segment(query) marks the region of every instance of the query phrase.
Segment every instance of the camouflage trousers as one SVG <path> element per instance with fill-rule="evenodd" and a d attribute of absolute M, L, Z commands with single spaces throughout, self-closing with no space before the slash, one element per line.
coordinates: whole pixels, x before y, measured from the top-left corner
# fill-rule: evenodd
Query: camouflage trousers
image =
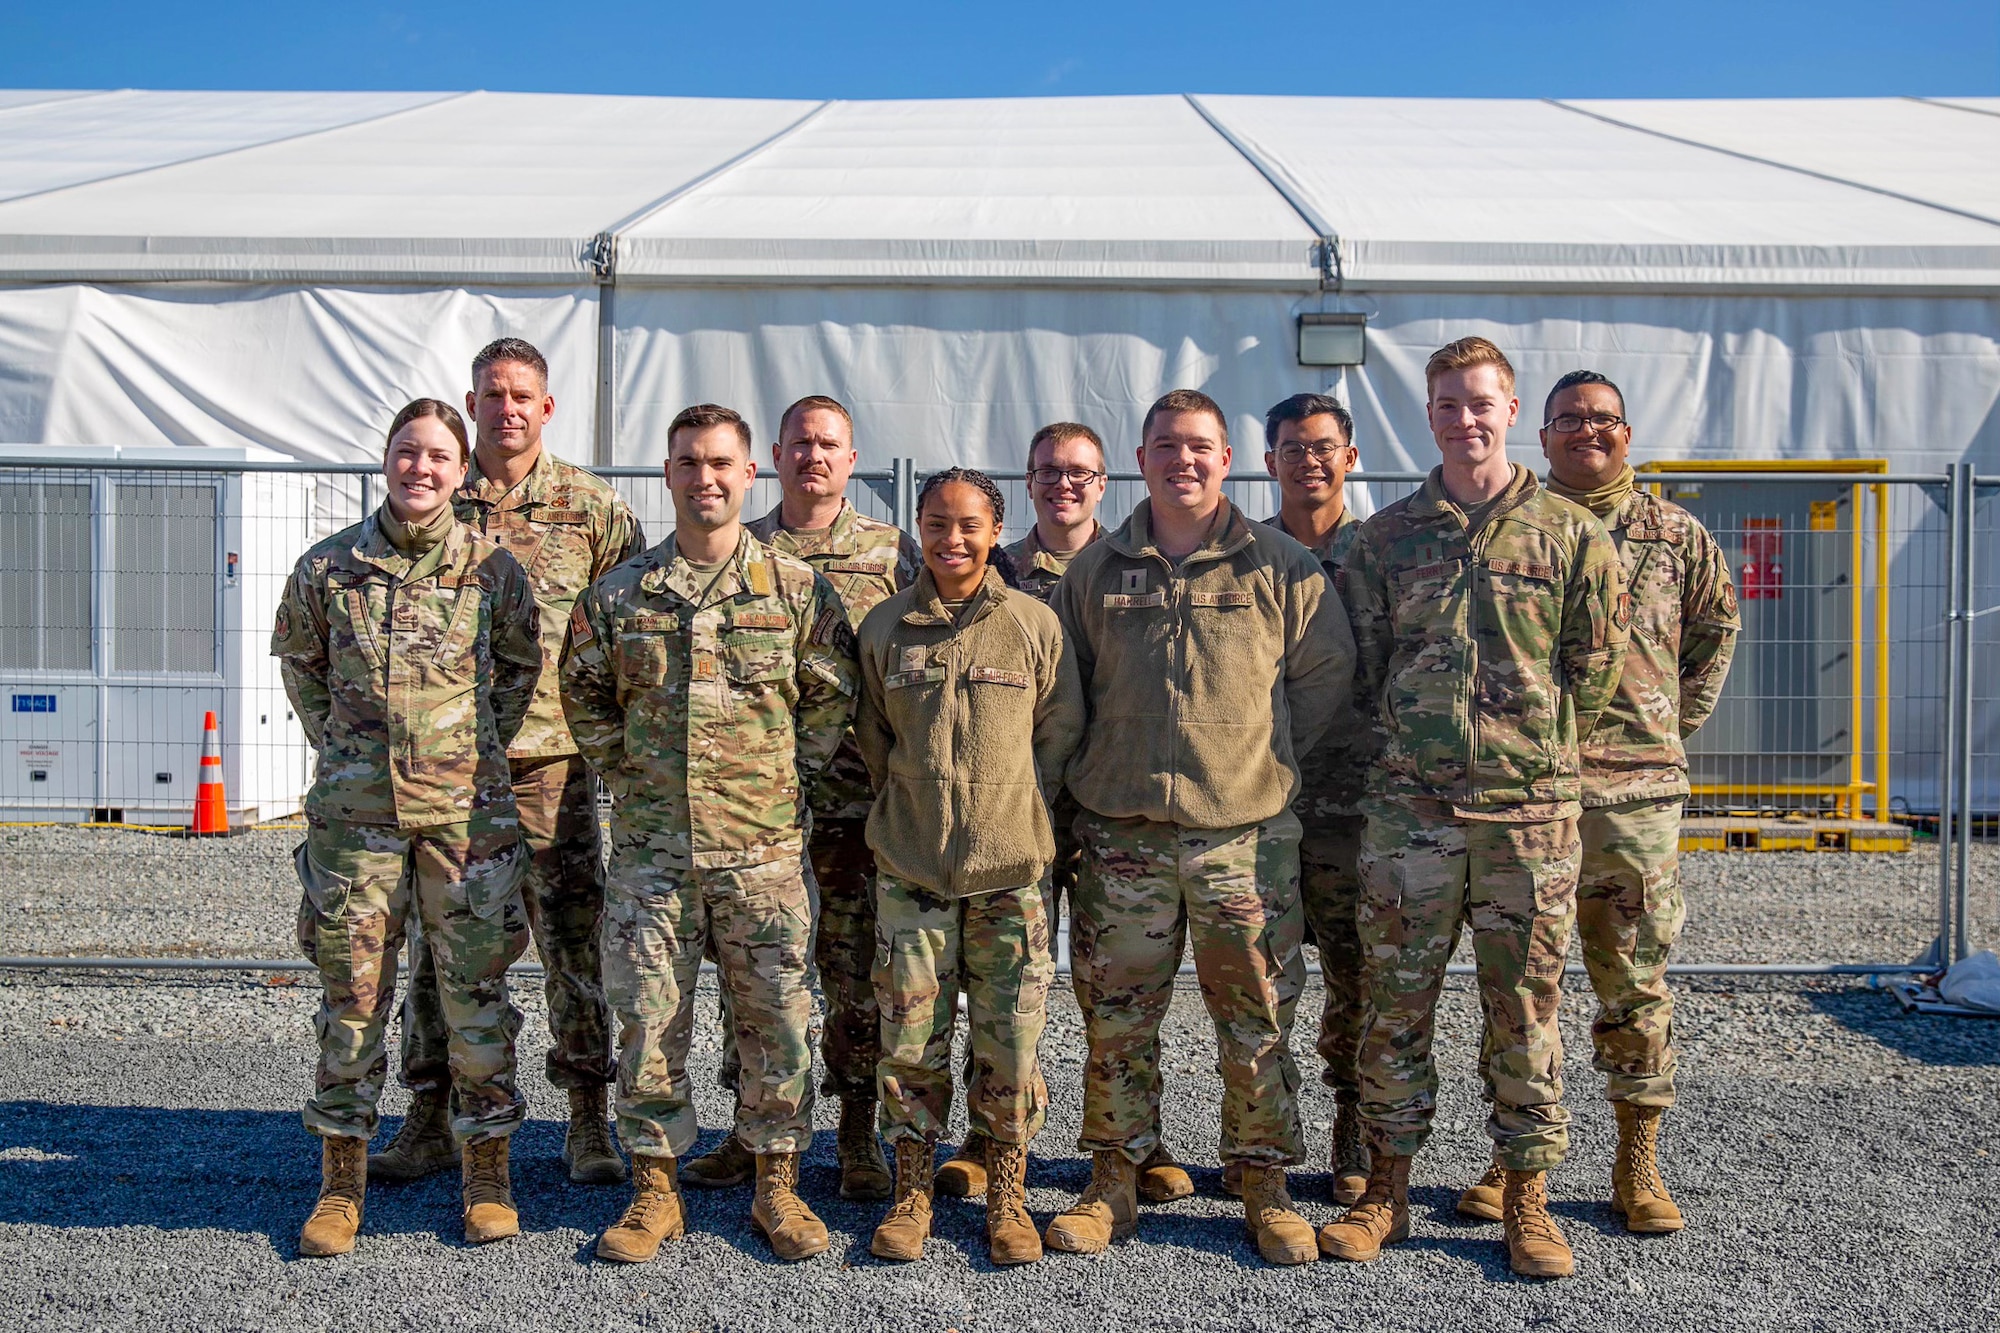
<path fill-rule="evenodd" d="M 418 829 L 332 822 L 309 812 L 307 836 L 294 855 L 302 890 L 297 937 L 305 957 L 318 967 L 324 996 L 315 1020 L 319 1049 L 314 1095 L 304 1110 L 305 1126 L 322 1135 L 370 1138 L 378 1125 L 377 1107 L 386 1076 L 386 1027 L 394 1002 L 398 956 L 413 917 L 433 943 L 438 1008 L 445 1028 L 454 1135 L 462 1142 L 511 1134 L 525 1118 L 525 1103 L 517 1088 L 515 1047 L 522 1019 L 508 994 L 506 970 L 525 950 L 530 935 L 520 889 L 522 857 L 514 812 L 479 812 L 469 822 Z"/>
<path fill-rule="evenodd" d="M 607 882 L 603 946 L 605 990 L 619 1024 L 616 1115 L 620 1136 L 632 1152 L 682 1157 L 699 1134 L 686 1065 L 692 1035 L 695 989 L 703 954 L 713 948 L 721 988 L 730 1000 L 737 1049 L 742 1060 L 734 1124 L 735 1137 L 753 1153 L 804 1152 L 811 1142 L 812 1084 L 808 1029 L 811 1001 L 806 978 L 811 916 L 799 861 L 793 856 L 753 867 L 687 870 L 650 865 L 643 850 L 615 849 Z"/>
<path fill-rule="evenodd" d="M 1210 831 L 1139 819 L 1108 819 L 1085 810 L 1075 825 L 1085 853 L 1071 918 L 1073 978 L 1088 1041 L 1081 1148 L 1118 1149 L 1136 1164 L 1158 1144 L 1159 1030 L 1168 1009 L 1184 947 L 1190 937 L 1202 994 L 1216 1031 L 1223 1094 L 1220 1153 L 1223 1160 L 1289 1165 L 1302 1151 L 1297 1095 L 1299 1076 L 1288 1043 L 1304 978 L 1298 860 L 1299 821 L 1288 811 L 1265 823 Z"/>
<path fill-rule="evenodd" d="M 1576 819 L 1514 823 L 1458 818 L 1442 805 L 1369 800 L 1358 866 L 1362 884 L 1358 920 L 1369 1006 L 1359 1056 L 1360 1112 L 1375 1152 L 1412 1156 L 1427 1138 L 1436 1106 L 1437 1078 L 1433 1049 L 1436 1004 L 1463 919 L 1470 922 L 1483 1014 L 1490 1111 L 1487 1128 L 1501 1165 L 1520 1171 L 1552 1168 L 1566 1155 L 1568 1114 L 1562 1104 L 1562 1047 L 1557 1021 L 1561 978 L 1576 910 L 1579 847 Z"/>
<path fill-rule="evenodd" d="M 558 1089 L 600 1087 L 614 1078 L 609 1011 L 603 992 L 600 947 L 604 894 L 595 781 L 579 756 L 514 761 L 512 783 L 528 860 L 523 895 L 535 948 L 545 971 L 544 988 L 553 1042 L 546 1058 L 546 1077 Z M 449 1079 L 446 1031 L 438 1001 L 435 967 L 425 935 L 416 930 L 410 940 L 410 978 L 404 1002 L 401 1051 L 403 1084 L 414 1091 L 444 1087 Z"/>
<path fill-rule="evenodd" d="M 1364 818 L 1338 815 L 1318 818 L 1309 825 L 1300 843 L 1300 895 L 1307 924 L 1320 955 L 1324 996 L 1316 1049 L 1324 1064 L 1322 1078 L 1342 1105 L 1357 1101 L 1359 1094 L 1357 1061 L 1367 1008 L 1363 982 L 1363 959 L 1357 923 L 1359 880 L 1357 868 Z"/>
<path fill-rule="evenodd" d="M 877 944 L 872 976 L 881 1018 L 878 1086 L 883 1137 L 940 1140 L 948 1121 L 952 1097 L 951 1049 L 959 990 L 967 994 L 969 1015 L 967 1106 L 970 1127 L 999 1142 L 1028 1143 L 1047 1118 L 1048 1092 L 1037 1059 L 1054 969 L 1043 889 L 1038 884 L 953 899 L 938 897 L 910 882 L 885 873 L 877 879 Z"/>

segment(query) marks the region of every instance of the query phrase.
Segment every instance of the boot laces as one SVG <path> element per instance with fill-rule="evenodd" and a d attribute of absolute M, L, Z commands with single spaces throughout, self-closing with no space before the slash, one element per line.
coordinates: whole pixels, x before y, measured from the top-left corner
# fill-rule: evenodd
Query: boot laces
<path fill-rule="evenodd" d="M 1336 1167 L 1353 1168 L 1359 1166 L 1363 1159 L 1362 1129 L 1359 1115 L 1351 1105 L 1341 1107 L 1335 1119 L 1333 1148 Z"/>
<path fill-rule="evenodd" d="M 1258 1173 L 1254 1185 L 1246 1175 L 1246 1195 L 1252 1214 L 1262 1220 L 1268 1220 L 1272 1215 L 1294 1212 L 1282 1171 L 1275 1169 L 1267 1169 Z"/>
<path fill-rule="evenodd" d="M 1508 1222 L 1523 1239 L 1560 1244 L 1564 1241 L 1554 1220 L 1547 1210 L 1547 1197 L 1545 1188 L 1539 1183 L 1517 1191 L 1509 1201 Z"/>
<path fill-rule="evenodd" d="M 920 1211 L 920 1204 L 929 1194 L 927 1186 L 932 1148 L 928 1142 L 899 1140 L 896 1146 L 897 1169 L 894 1186 L 896 1194 L 888 1215 L 912 1215 Z"/>
<path fill-rule="evenodd" d="M 1015 1167 L 1012 1160 L 1016 1155 L 1025 1156 L 1025 1149 L 1017 1145 L 996 1145 L 989 1155 L 990 1170 L 989 1181 L 989 1220 L 1004 1217 L 1026 1217 L 1024 1190 L 1025 1186 L 1024 1173 Z"/>
<path fill-rule="evenodd" d="M 465 1150 L 471 1168 L 465 1187 L 465 1207 L 471 1207 L 482 1203 L 506 1204 L 510 1201 L 506 1178 L 500 1164 L 506 1148 L 506 1139 L 495 1138 L 471 1145 Z"/>
<path fill-rule="evenodd" d="M 1659 1170 L 1657 1127 L 1656 1122 L 1638 1121 L 1631 1148 L 1631 1169 L 1635 1185 L 1653 1193 L 1666 1194 L 1665 1186 Z"/>
<path fill-rule="evenodd" d="M 422 1140 L 445 1128 L 434 1123 L 436 1116 L 427 1099 L 423 1099 L 420 1094 L 420 1100 L 414 1100 L 410 1109 L 385 1152 L 391 1154 L 399 1152 L 414 1152 Z"/>
<path fill-rule="evenodd" d="M 588 1156 L 610 1156 L 613 1152 L 607 1124 L 603 1119 L 595 1115 L 590 1115 L 573 1122 L 573 1132 L 577 1139 L 575 1155 Z"/>
<path fill-rule="evenodd" d="M 797 1157 L 792 1154 L 776 1154 L 769 1171 L 766 1198 L 767 1205 L 778 1220 L 786 1223 L 801 1215 L 805 1210 L 804 1201 L 796 1194 L 797 1172 Z"/>
<path fill-rule="evenodd" d="M 323 1186 L 322 1203 L 330 1196 L 346 1196 L 360 1193 L 365 1188 L 365 1170 L 366 1158 L 365 1147 L 360 1152 L 343 1146 L 331 1155 L 332 1159 Z"/>
<path fill-rule="evenodd" d="M 633 1199 L 617 1225 L 620 1228 L 651 1232 L 662 1222 L 675 1201 L 671 1192 L 643 1187 L 636 1191 Z"/>
<path fill-rule="evenodd" d="M 1077 1204 L 1079 1208 L 1106 1200 L 1118 1192 L 1117 1176 L 1109 1153 L 1100 1151 L 1093 1154 L 1093 1170 L 1091 1178 Z"/>

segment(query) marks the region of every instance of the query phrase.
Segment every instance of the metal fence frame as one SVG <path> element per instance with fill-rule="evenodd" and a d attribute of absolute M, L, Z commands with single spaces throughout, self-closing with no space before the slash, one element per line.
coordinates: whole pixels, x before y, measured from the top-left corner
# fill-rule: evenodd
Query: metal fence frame
<path fill-rule="evenodd" d="M 1972 946 L 1972 843 L 1976 818 L 1972 774 L 1975 757 L 1977 621 L 2000 606 L 1978 606 L 1981 588 L 1976 561 L 1977 500 L 2000 493 L 2000 476 L 1978 476 L 1970 463 L 1960 463 L 1940 473 L 1873 473 L 1792 471 L 1779 474 L 1663 471 L 1645 473 L 1644 483 L 1737 481 L 1865 485 L 1883 492 L 1893 485 L 1925 488 L 1946 515 L 1947 580 L 1942 669 L 1944 709 L 1939 743 L 1941 794 L 1938 822 L 1937 932 L 1927 956 L 1912 965 L 1814 965 L 1814 969 L 1869 973 L 1939 967 L 1966 956 Z M 379 464 L 312 461 L 207 461 L 192 449 L 188 458 L 134 460 L 50 457 L 19 453 L 0 454 L 0 474 L 15 471 L 109 473 L 303 474 L 359 477 L 362 513 L 372 512 L 378 493 Z M 910 457 L 897 457 L 888 469 L 857 471 L 852 479 L 887 499 L 885 507 L 902 528 L 913 529 L 915 492 L 925 474 Z M 1355 472 L 1349 481 L 1369 486 L 1412 487 L 1426 479 L 1422 472 Z M 612 483 L 661 479 L 660 467 L 624 465 L 592 469 Z M 1270 478 L 1245 473 L 1228 479 L 1232 493 L 1276 486 Z M 1109 472 L 1107 483 L 1129 485 L 1144 480 L 1136 471 Z M 96 960 L 48 960 L 48 965 L 82 966 Z M 1756 970 L 1764 965 L 1717 965 L 1729 971 Z M 1886 553 L 1877 552 L 1878 569 L 1886 572 Z M 1018 490 L 1025 483 L 1010 479 L 1002 483 Z M 202 966 L 193 960 L 181 960 L 181 966 Z M 0 967 L 23 961 L 0 959 Z"/>

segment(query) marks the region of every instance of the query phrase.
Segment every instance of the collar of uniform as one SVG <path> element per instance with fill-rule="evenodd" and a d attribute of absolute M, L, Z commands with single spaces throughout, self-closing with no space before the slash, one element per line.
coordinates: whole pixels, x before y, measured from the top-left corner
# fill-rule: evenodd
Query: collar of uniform
<path fill-rule="evenodd" d="M 901 617 L 902 623 L 917 626 L 951 626 L 956 619 L 944 606 L 930 569 L 926 566 L 920 571 L 912 593 L 912 608 Z M 1004 597 L 1005 585 L 997 570 L 989 563 L 980 586 L 975 592 L 972 614 L 966 623 L 975 623 L 993 611 Z"/>
<path fill-rule="evenodd" d="M 1464 512 L 1445 491 L 1441 465 L 1432 470 L 1410 503 L 1409 512 L 1416 517 L 1434 519 L 1449 514 L 1463 519 Z M 1489 524 L 1528 500 L 1538 491 L 1539 485 L 1532 471 L 1517 463 L 1510 463 L 1512 479 L 1487 520 Z"/>
<path fill-rule="evenodd" d="M 1351 507 L 1344 506 L 1341 517 L 1327 535 L 1323 542 L 1316 548 L 1312 548 L 1315 555 L 1324 559 L 1333 542 L 1350 526 L 1359 522 Z M 1266 524 L 1279 532 L 1299 540 L 1284 524 L 1281 513 L 1274 513 Z"/>
<path fill-rule="evenodd" d="M 851 555 L 856 553 L 852 537 L 858 511 L 843 497 L 841 509 L 828 528 L 803 530 L 788 528 L 782 519 L 782 501 L 752 526 L 768 538 L 784 532 L 794 538 L 794 545 L 799 545 L 796 539 L 802 531 L 816 534 L 810 549 L 800 546 L 800 555 Z"/>
<path fill-rule="evenodd" d="M 472 502 L 507 511 L 549 502 L 548 492 L 554 488 L 558 461 L 543 447 L 530 471 L 512 490 L 503 490 L 499 483 L 484 475 L 475 456 L 464 485 L 460 488 L 459 496 Z"/>
<path fill-rule="evenodd" d="M 362 527 L 362 531 L 351 550 L 354 560 L 380 569 L 398 579 L 403 577 L 422 559 L 414 560 L 397 549 L 388 535 L 384 517 L 388 510 L 386 500 Z M 453 521 L 442 543 L 444 552 L 437 565 L 440 573 L 457 569 L 464 563 L 469 546 L 469 531 L 462 522 Z"/>
<path fill-rule="evenodd" d="M 692 605 L 707 591 L 716 603 L 747 591 L 757 595 L 769 595 L 775 588 L 763 547 L 745 526 L 739 533 L 739 542 L 731 559 L 732 565 L 711 586 L 708 575 L 696 570 L 680 553 L 671 533 L 657 550 L 658 554 L 654 567 L 641 577 L 641 587 L 650 592 L 669 591 Z"/>
<path fill-rule="evenodd" d="M 1040 539 L 1038 526 L 1031 526 L 1021 545 L 1022 555 L 1029 567 L 1059 574 L 1065 572 L 1067 559 L 1072 559 L 1082 548 L 1066 557 L 1059 557 L 1048 551 Z M 1093 517 L 1092 533 L 1085 543 L 1086 547 L 1105 536 L 1107 530 Z"/>
<path fill-rule="evenodd" d="M 1215 525 L 1211 536 L 1180 561 L 1184 564 L 1232 556 L 1254 540 L 1248 521 L 1225 495 L 1220 501 L 1223 511 L 1222 522 Z M 1136 557 L 1151 556 L 1175 563 L 1155 545 L 1150 526 L 1150 498 L 1140 500 L 1122 527 L 1105 537 L 1122 554 Z"/>

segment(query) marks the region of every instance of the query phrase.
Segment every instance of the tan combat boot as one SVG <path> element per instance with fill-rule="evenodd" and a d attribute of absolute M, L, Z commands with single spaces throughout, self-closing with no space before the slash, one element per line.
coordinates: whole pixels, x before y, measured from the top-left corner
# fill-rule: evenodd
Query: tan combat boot
<path fill-rule="evenodd" d="M 1333 1127 L 1329 1161 L 1333 1177 L 1331 1192 L 1332 1202 L 1342 1206 L 1351 1206 L 1359 1201 L 1369 1182 L 1370 1154 L 1364 1140 L 1357 1102 L 1341 1099 Z"/>
<path fill-rule="evenodd" d="M 892 1180 L 876 1130 L 877 1104 L 872 1098 L 842 1098 L 837 1138 L 837 1153 L 841 1178 L 839 1194 L 843 1200 L 886 1200 L 891 1196 Z"/>
<path fill-rule="evenodd" d="M 778 1257 L 787 1260 L 802 1260 L 826 1251 L 830 1243 L 827 1228 L 797 1193 L 800 1153 L 760 1153 L 755 1157 L 756 1189 L 751 1212 L 752 1228 L 765 1237 Z"/>
<path fill-rule="evenodd" d="M 680 1183 L 702 1189 L 732 1188 L 748 1182 L 754 1173 L 756 1164 L 755 1157 L 731 1132 L 714 1150 L 687 1162 L 680 1172 Z"/>
<path fill-rule="evenodd" d="M 898 1138 L 895 1143 L 894 1201 L 875 1231 L 870 1246 L 871 1254 L 886 1260 L 907 1262 L 922 1259 L 924 1243 L 932 1231 L 932 1181 L 934 1154 L 932 1145 L 925 1139 Z"/>
<path fill-rule="evenodd" d="M 1106 1250 L 1112 1242 L 1135 1235 L 1137 1229 L 1136 1166 L 1118 1149 L 1099 1149 L 1093 1153 L 1093 1177 L 1075 1204 L 1050 1222 L 1046 1232 L 1046 1242 L 1051 1249 L 1073 1253 L 1097 1253 Z"/>
<path fill-rule="evenodd" d="M 451 1128 L 447 1090 L 430 1090 L 415 1093 L 398 1133 L 382 1153 L 368 1155 L 367 1164 L 368 1175 L 379 1182 L 400 1183 L 416 1180 L 459 1163 L 460 1152 Z"/>
<path fill-rule="evenodd" d="M 935 1193 L 950 1197 L 965 1198 L 985 1193 L 988 1187 L 988 1151 L 990 1140 L 976 1129 L 969 1128 L 964 1141 L 951 1158 L 938 1168 L 933 1184 Z"/>
<path fill-rule="evenodd" d="M 1567 1277 L 1573 1273 L 1573 1253 L 1549 1211 L 1545 1171 L 1505 1171 L 1503 1219 L 1511 1269 L 1518 1275 L 1532 1277 Z"/>
<path fill-rule="evenodd" d="M 626 1167 L 612 1144 L 607 1122 L 607 1092 L 602 1086 L 569 1089 L 570 1121 L 561 1155 L 572 1182 L 593 1185 L 614 1184 L 626 1178 Z"/>
<path fill-rule="evenodd" d="M 681 1238 L 685 1231 L 685 1212 L 676 1185 L 676 1158 L 634 1153 L 632 1167 L 635 1192 L 630 1204 L 618 1221 L 605 1231 L 595 1246 L 599 1259 L 636 1264 L 653 1259 L 662 1243 Z"/>
<path fill-rule="evenodd" d="M 1165 1203 L 1192 1196 L 1194 1192 L 1194 1185 L 1188 1172 L 1178 1163 L 1162 1138 L 1137 1169 L 1137 1194 L 1150 1203 Z"/>
<path fill-rule="evenodd" d="M 1256 1244 L 1260 1254 L 1267 1262 L 1279 1265 L 1293 1265 L 1313 1262 L 1318 1256 L 1315 1234 L 1311 1226 L 1294 1209 L 1287 1190 L 1284 1167 L 1245 1163 L 1243 1181 L 1246 1227 Z"/>
<path fill-rule="evenodd" d="M 365 1138 L 322 1136 L 322 1183 L 319 1197 L 300 1234 L 297 1251 L 303 1257 L 328 1257 L 351 1252 L 363 1217 L 368 1158 Z"/>
<path fill-rule="evenodd" d="M 986 1215 L 990 1259 L 997 1266 L 1010 1266 L 1036 1261 L 1043 1257 L 1042 1240 L 1024 1202 L 1028 1154 L 1026 1144 L 1003 1144 L 989 1140 Z"/>
<path fill-rule="evenodd" d="M 1408 1188 L 1411 1157 L 1374 1153 L 1367 1185 L 1359 1201 L 1343 1216 L 1320 1230 L 1317 1245 L 1328 1257 L 1357 1262 L 1371 1262 L 1378 1258 L 1383 1246 L 1403 1241 L 1409 1237 Z"/>
<path fill-rule="evenodd" d="M 509 1136 L 498 1136 L 466 1145 L 463 1151 L 462 1188 L 464 1239 L 468 1244 L 482 1244 L 519 1235 L 519 1218 L 512 1199 L 509 1166 Z"/>
<path fill-rule="evenodd" d="M 1456 1213 L 1467 1218 L 1488 1221 L 1502 1221 L 1503 1215 L 1505 1169 L 1495 1160 L 1489 1163 L 1488 1167 L 1476 1183 L 1461 1193 L 1456 1203 Z"/>
<path fill-rule="evenodd" d="M 1619 1143 L 1614 1167 L 1611 1205 L 1613 1212 L 1623 1217 L 1628 1230 L 1637 1233 L 1661 1233 L 1681 1230 L 1685 1223 L 1660 1173 L 1658 1163 L 1658 1141 L 1663 1109 L 1621 1101 L 1614 1103 L 1619 1129 Z"/>

